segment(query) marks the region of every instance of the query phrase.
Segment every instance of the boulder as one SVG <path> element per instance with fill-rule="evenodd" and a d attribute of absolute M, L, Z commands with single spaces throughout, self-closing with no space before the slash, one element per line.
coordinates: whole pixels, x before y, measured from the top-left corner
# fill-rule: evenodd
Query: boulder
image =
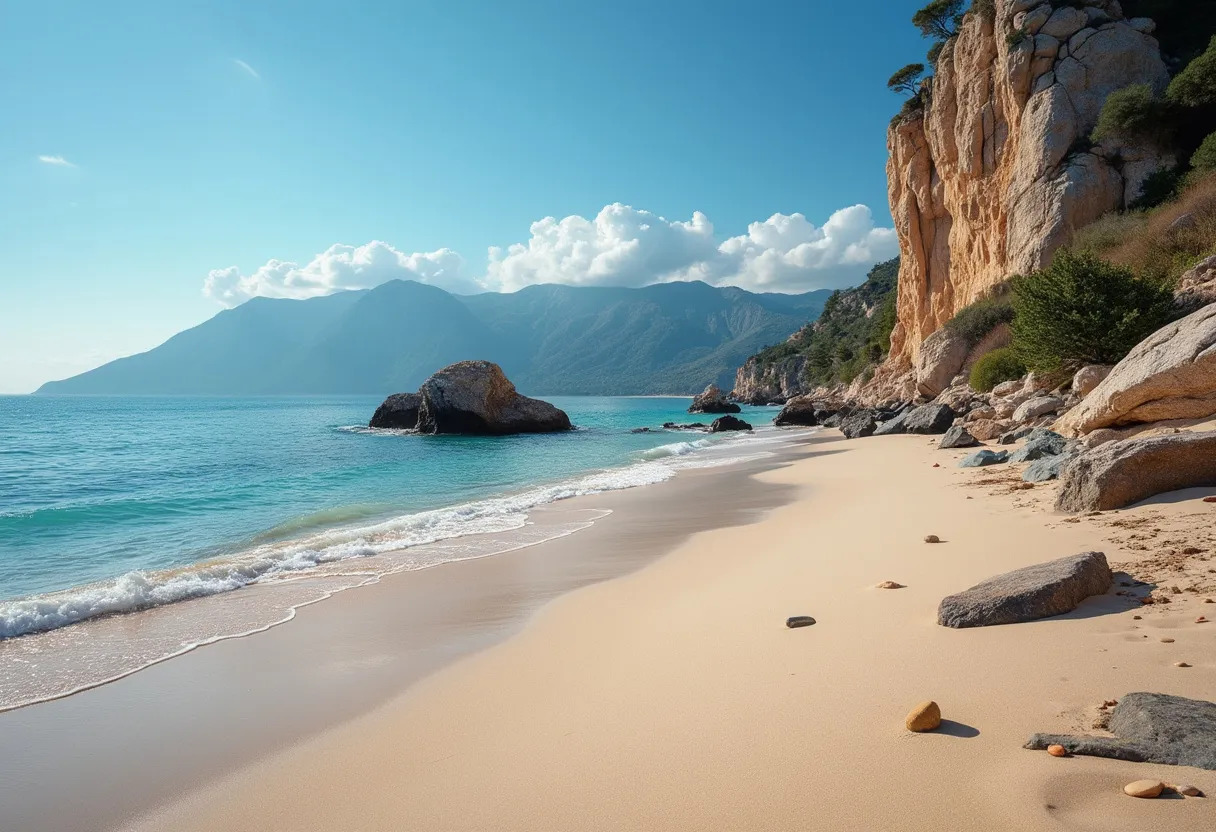
<path fill-rule="evenodd" d="M 966 338 L 946 326 L 927 337 L 921 345 L 915 368 L 917 389 L 920 394 L 930 398 L 937 396 L 949 387 L 953 379 L 961 370 L 966 360 L 971 348 Z"/>
<path fill-rule="evenodd" d="M 1203 260 L 1182 275 L 1175 289 L 1175 305 L 1180 309 L 1189 313 L 1211 303 L 1216 303 L 1216 254 Z"/>
<path fill-rule="evenodd" d="M 1086 365 L 1075 373 L 1071 385 L 1073 392 L 1081 398 L 1089 395 L 1110 373 L 1113 368 L 1111 365 Z"/>
<path fill-rule="evenodd" d="M 702 393 L 694 397 L 691 405 L 688 409 L 688 413 L 707 413 L 711 414 L 738 413 L 742 410 L 737 404 L 727 401 L 725 394 L 717 385 L 711 383 Z"/>
<path fill-rule="evenodd" d="M 938 624 L 954 628 L 966 628 L 1032 621 L 1069 612 L 1089 596 L 1105 594 L 1113 585 L 1113 577 L 1103 552 L 1087 552 L 1020 569 L 991 578 L 965 591 L 945 598 L 939 606 Z"/>
<path fill-rule="evenodd" d="M 417 427 L 421 397 L 418 393 L 396 393 L 387 397 L 381 405 L 377 408 L 369 422 L 369 427 L 376 428 L 412 429 Z"/>
<path fill-rule="evenodd" d="M 1023 426 L 1007 432 L 1001 435 L 998 440 L 998 444 L 1006 445 L 1015 443 L 1020 440 L 1028 436 L 1036 429 L 1030 426 Z"/>
<path fill-rule="evenodd" d="M 967 428 L 973 436 L 982 441 L 989 441 L 997 438 L 1009 429 L 1010 423 L 1006 421 L 1000 421 L 992 419 L 980 419 L 980 420 L 968 423 Z"/>
<path fill-rule="evenodd" d="M 1063 400 L 1055 396 L 1047 395 L 1036 395 L 1019 405 L 1014 412 L 1012 417 L 1015 422 L 1026 422 L 1037 418 L 1041 416 L 1057 412 L 1064 406 Z"/>
<path fill-rule="evenodd" d="M 714 433 L 736 431 L 750 431 L 753 429 L 751 424 L 736 417 L 731 415 L 725 415 L 714 420 L 710 425 L 709 432 Z"/>
<path fill-rule="evenodd" d="M 1084 434 L 1100 428 L 1164 420 L 1205 418 L 1216 413 L 1216 303 L 1165 326 L 1136 346 L 1084 400 L 1059 420 L 1055 429 L 1066 435 Z"/>
<path fill-rule="evenodd" d="M 1073 513 L 1117 509 L 1162 493 L 1185 488 L 1216 485 L 1216 431 L 1178 433 L 1110 442 L 1081 453 L 1062 473 L 1056 504 L 1057 509 Z"/>
<path fill-rule="evenodd" d="M 1067 465 L 1075 457 L 1075 453 L 1070 452 L 1057 455 L 1044 457 L 1033 462 L 1023 471 L 1022 479 L 1026 482 L 1043 482 L 1056 479 L 1060 476 Z"/>
<path fill-rule="evenodd" d="M 1013 395 L 1023 389 L 1025 382 L 1024 378 L 1000 383 L 992 389 L 992 395 L 998 398 L 1002 398 Z"/>
<path fill-rule="evenodd" d="M 872 412 L 867 410 L 858 412 L 843 419 L 839 427 L 842 434 L 851 439 L 872 436 L 877 428 L 877 422 Z"/>
<path fill-rule="evenodd" d="M 939 446 L 940 449 L 950 449 L 974 447 L 981 443 L 968 431 L 966 427 L 960 425 L 951 427 L 943 436 Z"/>
<path fill-rule="evenodd" d="M 549 403 L 520 395 L 498 365 L 487 361 L 462 361 L 444 368 L 427 379 L 419 390 L 420 402 L 417 427 L 421 434 L 467 434 L 498 435 L 566 431 L 572 428 L 566 413 Z"/>
<path fill-rule="evenodd" d="M 815 426 L 820 424 L 819 407 L 808 396 L 801 396 L 790 400 L 785 404 L 774 420 L 774 426 Z"/>
<path fill-rule="evenodd" d="M 711 426 L 704 423 L 684 423 L 666 422 L 661 426 L 666 430 L 698 431 L 707 432 Z"/>
<path fill-rule="evenodd" d="M 1052 431 L 1041 428 L 1036 428 L 1027 435 L 1025 444 L 1011 455 L 1009 461 L 1015 463 L 1031 462 L 1045 457 L 1061 455 L 1068 445 L 1068 440 Z"/>
<path fill-rule="evenodd" d="M 889 419 L 882 422 L 875 431 L 874 435 L 879 436 L 894 435 L 906 433 L 906 424 L 907 416 L 911 411 L 909 410 L 898 414 Z"/>
<path fill-rule="evenodd" d="M 1059 744 L 1073 754 L 1112 758 L 1126 761 L 1187 766 L 1216 771 L 1216 703 L 1157 693 L 1135 692 L 1124 695 L 1110 713 L 1108 729 L 1115 737 L 1073 735 L 1035 734 L 1024 746 L 1029 749 L 1042 749 L 1051 744 Z"/>
<path fill-rule="evenodd" d="M 969 468 L 974 467 L 985 467 L 991 465 L 1004 463 L 1008 461 L 1009 455 L 1009 451 L 1002 451 L 998 452 L 987 449 L 984 449 L 970 455 L 959 462 L 959 467 Z"/>
<path fill-rule="evenodd" d="M 914 408 L 903 417 L 903 424 L 904 432 L 916 434 L 943 434 L 952 426 L 957 414 L 947 405 L 931 403 Z"/>

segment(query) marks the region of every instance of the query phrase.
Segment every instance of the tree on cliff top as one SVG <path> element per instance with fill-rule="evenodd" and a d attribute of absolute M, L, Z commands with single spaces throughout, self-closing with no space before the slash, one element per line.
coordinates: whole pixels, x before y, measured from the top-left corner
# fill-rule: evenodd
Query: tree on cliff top
<path fill-rule="evenodd" d="M 888 88 L 895 92 L 917 95 L 920 78 L 925 73 L 925 65 L 920 63 L 913 63 L 904 67 L 893 74 L 887 83 Z"/>
<path fill-rule="evenodd" d="M 964 0 L 932 0 L 928 4 L 913 15 L 912 22 L 921 31 L 922 35 L 940 40 L 948 40 L 956 35 L 962 19 L 965 5 Z"/>

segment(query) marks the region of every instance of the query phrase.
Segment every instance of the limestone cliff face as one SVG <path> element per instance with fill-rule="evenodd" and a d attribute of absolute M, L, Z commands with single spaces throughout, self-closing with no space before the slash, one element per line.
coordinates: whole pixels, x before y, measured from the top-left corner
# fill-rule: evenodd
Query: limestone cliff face
<path fill-rule="evenodd" d="M 794 354 L 771 363 L 763 363 L 759 356 L 752 356 L 737 370 L 735 385 L 730 397 L 755 406 L 778 402 L 782 403 L 805 392 L 808 388 L 804 373 L 807 357 L 802 354 Z"/>
<path fill-rule="evenodd" d="M 1150 148 L 1091 144 L 1088 140 L 1107 95 L 1128 85 L 1147 82 L 1160 92 L 1169 81 L 1150 19 L 1126 19 L 1117 0 L 1092 0 L 1070 5 L 1029 0 L 995 0 L 995 15 L 967 14 L 960 32 L 943 49 L 923 108 L 893 123 L 888 134 L 888 193 L 902 252 L 898 286 L 898 322 L 892 336 L 891 369 L 909 367 L 917 359 L 922 342 L 961 309 L 1010 276 L 1042 268 L 1077 229 L 1136 199 L 1147 176 L 1169 162 Z"/>

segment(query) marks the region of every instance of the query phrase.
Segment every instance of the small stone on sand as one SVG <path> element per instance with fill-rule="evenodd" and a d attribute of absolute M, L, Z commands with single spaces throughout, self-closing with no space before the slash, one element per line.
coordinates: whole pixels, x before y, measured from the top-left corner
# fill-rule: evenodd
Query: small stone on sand
<path fill-rule="evenodd" d="M 1216 496 L 1208 496 L 1210 497 L 1205 497 L 1203 501 L 1207 503 L 1216 503 Z"/>
<path fill-rule="evenodd" d="M 1047 751 L 1052 757 L 1064 757 L 1068 756 L 1068 751 L 1061 745 L 1053 744 L 1048 746 Z"/>
<path fill-rule="evenodd" d="M 1208 598 L 1203 602 L 1206 604 L 1211 604 L 1216 603 L 1216 600 L 1210 599 L 1212 598 Z"/>
<path fill-rule="evenodd" d="M 1189 668 L 1193 666 L 1184 661 L 1179 661 L 1174 664 L 1175 667 L 1184 668 Z"/>
<path fill-rule="evenodd" d="M 786 624 L 787 628 L 798 628 L 813 625 L 817 622 L 812 616 L 794 616 L 787 619 Z"/>
<path fill-rule="evenodd" d="M 884 589 L 896 589 L 905 588 L 905 586 L 893 581 L 887 580 L 877 585 L 877 588 Z"/>
<path fill-rule="evenodd" d="M 1147 780 L 1140 780 L 1127 784 L 1124 788 L 1124 792 L 1130 796 L 1140 798 L 1155 798 L 1160 796 L 1164 789 L 1164 785 L 1161 781 Z"/>
<path fill-rule="evenodd" d="M 1208 619 L 1204 616 L 1200 616 L 1196 618 L 1195 623 L 1208 623 Z"/>
<path fill-rule="evenodd" d="M 1203 792 L 1196 786 L 1189 784 L 1181 784 L 1173 786 L 1173 790 L 1182 795 L 1189 797 L 1198 797 L 1203 796 Z"/>
<path fill-rule="evenodd" d="M 941 541 L 937 535 L 931 534 L 925 536 L 924 541 L 926 543 L 940 543 Z"/>
<path fill-rule="evenodd" d="M 1163 637 L 1159 640 L 1163 643 L 1174 643 L 1175 639 L 1170 637 Z"/>
<path fill-rule="evenodd" d="M 926 701 L 917 706 L 906 717 L 905 724 L 908 730 L 914 732 L 926 732 L 934 730 L 940 726 L 942 720 L 940 708 L 935 701 Z"/>

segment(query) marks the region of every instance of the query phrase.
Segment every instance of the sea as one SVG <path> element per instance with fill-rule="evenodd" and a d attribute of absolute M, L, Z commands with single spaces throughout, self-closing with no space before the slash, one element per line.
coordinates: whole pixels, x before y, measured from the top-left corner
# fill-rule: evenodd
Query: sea
<path fill-rule="evenodd" d="M 500 437 L 428 436 L 365 427 L 380 398 L 368 396 L 234 398 L 210 397 L 0 396 L 0 711 L 65 695 L 112 680 L 212 641 L 248 634 L 288 621 L 299 608 L 390 574 L 506 552 L 585 529 L 600 516 L 586 511 L 565 522 L 536 524 L 529 512 L 568 497 L 657 484 L 687 468 L 719 466 L 770 455 L 791 436 L 771 426 L 778 409 L 745 407 L 742 417 L 758 428 L 750 434 L 708 434 L 660 429 L 663 422 L 709 421 L 687 413 L 688 397 L 545 397 L 568 413 L 576 429 L 570 433 Z"/>

